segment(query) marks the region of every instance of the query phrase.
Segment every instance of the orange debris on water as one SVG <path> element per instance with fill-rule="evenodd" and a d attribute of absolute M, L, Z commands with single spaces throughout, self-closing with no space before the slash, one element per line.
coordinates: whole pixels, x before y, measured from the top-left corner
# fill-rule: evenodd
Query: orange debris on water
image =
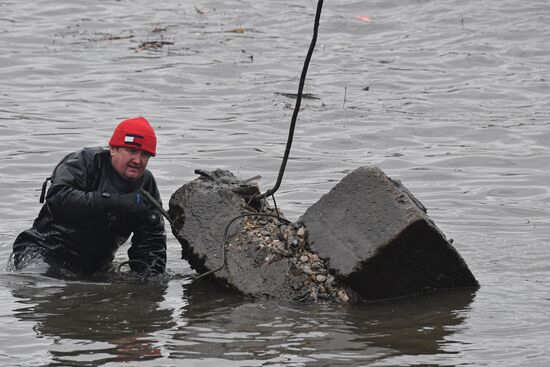
<path fill-rule="evenodd" d="M 354 18 L 361 21 L 366 22 L 372 22 L 372 18 L 368 16 L 364 15 L 357 15 L 359 16 L 355 16 Z"/>
<path fill-rule="evenodd" d="M 224 31 L 227 33 L 243 33 L 245 32 L 245 28 L 241 27 L 237 27 L 239 28 L 236 28 L 229 30 Z"/>

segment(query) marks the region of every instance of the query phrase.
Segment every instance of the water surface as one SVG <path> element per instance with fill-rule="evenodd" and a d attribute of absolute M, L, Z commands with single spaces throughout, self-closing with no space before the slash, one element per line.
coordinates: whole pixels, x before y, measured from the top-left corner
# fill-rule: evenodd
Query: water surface
<path fill-rule="evenodd" d="M 550 363 L 550 256 L 547 248 L 550 243 L 550 145 L 550 5 L 547 1 L 488 0 L 483 2 L 454 0 L 352 1 L 325 1 L 317 47 L 310 66 L 305 91 L 318 98 L 303 100 L 290 161 L 276 200 L 287 216 L 294 220 L 347 173 L 362 165 L 376 165 L 401 182 L 424 204 L 440 229 L 450 238 L 482 285 L 478 292 L 455 291 L 353 307 L 320 304 L 304 305 L 242 299 L 208 284 L 191 283 L 195 273 L 179 257 L 179 243 L 169 234 L 169 280 L 145 285 L 125 277 L 67 282 L 31 274 L 0 272 L 0 364 L 5 365 L 116 365 L 123 362 L 141 366 L 250 366 L 273 365 L 304 366 L 413 366 L 543 366 Z M 42 0 L 31 3 L 7 0 L 0 3 L 0 195 L 0 260 L 7 261 L 15 235 L 30 226 L 39 209 L 38 198 L 42 181 L 66 153 L 84 146 L 105 145 L 117 121 L 140 114 L 152 121 L 159 139 L 158 155 L 150 163 L 166 205 L 173 191 L 195 177 L 194 169 L 227 168 L 243 178 L 261 174 L 261 188 L 270 188 L 276 179 L 294 101 L 283 94 L 295 92 L 312 29 L 316 2 L 226 1 L 180 2 Z M 125 247 L 116 260 L 125 260 Z"/>

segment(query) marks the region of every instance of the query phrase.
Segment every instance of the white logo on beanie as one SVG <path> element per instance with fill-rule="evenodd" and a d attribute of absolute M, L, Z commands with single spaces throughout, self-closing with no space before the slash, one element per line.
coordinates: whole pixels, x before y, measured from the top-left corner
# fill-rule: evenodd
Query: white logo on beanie
<path fill-rule="evenodd" d="M 144 140 L 144 136 L 131 133 L 126 133 L 126 134 L 124 138 L 124 144 L 140 147 L 142 146 Z"/>

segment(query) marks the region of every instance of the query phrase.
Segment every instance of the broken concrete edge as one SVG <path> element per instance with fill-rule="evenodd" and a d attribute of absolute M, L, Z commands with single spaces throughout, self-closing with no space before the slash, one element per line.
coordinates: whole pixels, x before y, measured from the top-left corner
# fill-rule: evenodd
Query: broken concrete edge
<path fill-rule="evenodd" d="M 199 274 L 209 271 L 209 270 L 205 265 L 205 255 L 201 255 L 195 252 L 189 242 L 178 234 L 177 228 L 182 227 L 184 223 L 184 215 L 183 210 L 175 205 L 172 205 L 172 201 L 175 196 L 184 187 L 182 187 L 172 195 L 169 204 L 169 209 L 168 213 L 172 221 L 171 227 L 172 233 L 181 245 L 181 259 L 186 260 L 189 264 L 191 268 Z"/>
<path fill-rule="evenodd" d="M 343 277 L 342 281 L 363 296 L 365 301 L 403 297 L 459 288 L 478 289 L 480 285 L 457 250 L 448 242 L 435 246 L 425 245 L 421 243 L 435 243 L 439 239 L 427 240 L 425 238 L 413 240 L 411 237 L 433 236 L 437 236 L 438 232 L 431 232 L 425 228 L 430 225 L 426 222 L 418 221 L 413 223 L 406 230 L 402 237 L 381 248 L 377 254 L 361 264 L 357 270 L 347 277 Z M 412 241 L 419 244 L 413 248 L 409 246 Z M 412 252 L 421 252 L 423 256 L 417 256 Z"/>
<path fill-rule="evenodd" d="M 201 273 L 217 268 L 223 264 L 223 233 L 228 221 L 242 213 L 237 208 L 245 197 L 249 197 L 259 193 L 257 185 L 249 180 L 241 180 L 228 171 L 220 169 L 209 171 L 196 169 L 196 173 L 200 176 L 181 187 L 173 193 L 170 199 L 168 212 L 172 220 L 172 232 L 182 246 L 182 258 L 190 263 L 191 268 Z M 237 221 L 228 230 L 233 231 L 239 226 L 241 221 Z M 182 229 L 193 234 L 188 238 L 182 233 Z M 211 207 L 217 205 L 218 211 L 212 211 Z M 205 195 L 195 195 L 195 192 L 200 192 Z M 198 244 L 204 244 L 206 248 L 201 248 Z M 260 204 L 257 200 L 250 204 Z M 188 203 L 187 207 L 178 203 Z"/>

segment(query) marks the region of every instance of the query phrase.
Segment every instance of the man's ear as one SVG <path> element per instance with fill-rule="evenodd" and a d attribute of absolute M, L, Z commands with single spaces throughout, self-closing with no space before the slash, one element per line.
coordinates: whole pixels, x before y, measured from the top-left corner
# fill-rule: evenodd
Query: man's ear
<path fill-rule="evenodd" d="M 118 147 L 109 146 L 110 154 L 112 156 L 114 152 L 118 150 Z"/>

